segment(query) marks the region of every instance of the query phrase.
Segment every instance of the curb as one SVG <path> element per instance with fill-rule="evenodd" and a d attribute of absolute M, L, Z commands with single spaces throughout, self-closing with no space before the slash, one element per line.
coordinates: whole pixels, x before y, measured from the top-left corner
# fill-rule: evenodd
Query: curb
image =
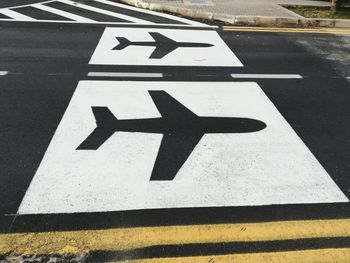
<path fill-rule="evenodd" d="M 350 28 L 350 19 L 332 19 L 310 18 L 305 18 L 297 17 L 293 18 L 289 17 L 279 17 L 257 16 L 244 16 L 238 15 L 238 16 L 215 13 L 197 10 L 154 3 L 147 3 L 141 0 L 121 0 L 122 3 L 154 11 L 167 12 L 180 15 L 184 17 L 198 19 L 223 22 L 231 25 L 244 26 L 278 27 L 295 27 L 302 28 L 315 27 L 338 28 Z"/>

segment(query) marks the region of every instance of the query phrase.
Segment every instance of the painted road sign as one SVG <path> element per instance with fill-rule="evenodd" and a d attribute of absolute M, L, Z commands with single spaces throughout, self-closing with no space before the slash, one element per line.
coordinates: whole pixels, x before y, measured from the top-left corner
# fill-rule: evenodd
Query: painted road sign
<path fill-rule="evenodd" d="M 226 66 L 239 67 L 243 66 L 241 63 L 215 31 L 160 29 L 133 28 L 106 28 L 92 57 L 89 64 L 112 65 L 153 65 L 162 66 L 166 65 L 179 66 Z"/>
<path fill-rule="evenodd" d="M 152 171 L 151 180 L 172 180 L 189 156 L 205 134 L 245 133 L 256 132 L 266 128 L 266 123 L 256 120 L 247 118 L 225 117 L 201 117 L 192 112 L 163 90 L 148 91 L 162 117 L 158 118 L 136 119 L 118 120 L 107 107 L 92 106 L 92 111 L 95 117 L 97 127 L 91 133 L 78 147 L 79 150 L 96 150 L 110 138 L 114 133 L 119 131 L 128 132 L 151 133 L 163 135 L 161 143 L 154 166 Z"/>
<path fill-rule="evenodd" d="M 348 200 L 256 83 L 188 82 L 138 82 L 116 81 L 81 81 L 78 86 L 23 200 L 18 210 L 19 214 L 88 212 L 162 208 L 197 207 L 244 206 L 277 204 L 344 202 Z M 164 134 L 132 131 L 123 131 L 115 132 L 96 149 L 77 149 L 96 128 L 96 120 L 91 107 L 108 108 L 118 120 L 141 120 L 165 117 L 149 91 L 166 92 L 169 96 L 198 116 L 234 118 L 247 118 L 261 121 L 266 124 L 266 128 L 246 133 L 221 133 L 205 134 L 193 149 L 173 180 L 159 181 L 150 179 Z M 178 126 L 183 125 L 182 120 L 178 118 Z"/>

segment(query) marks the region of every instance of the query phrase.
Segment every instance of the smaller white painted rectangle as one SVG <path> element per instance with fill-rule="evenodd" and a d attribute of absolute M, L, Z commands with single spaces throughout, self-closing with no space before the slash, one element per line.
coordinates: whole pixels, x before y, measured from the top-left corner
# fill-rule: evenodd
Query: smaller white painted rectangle
<path fill-rule="evenodd" d="M 106 28 L 89 63 L 89 64 L 108 65 L 132 65 L 179 66 L 220 66 L 239 67 L 243 66 L 237 57 L 220 37 L 216 31 L 200 30 L 184 30 L 149 28 Z M 156 52 L 161 55 L 156 58 L 151 56 Z M 154 35 L 160 36 L 155 40 Z"/>

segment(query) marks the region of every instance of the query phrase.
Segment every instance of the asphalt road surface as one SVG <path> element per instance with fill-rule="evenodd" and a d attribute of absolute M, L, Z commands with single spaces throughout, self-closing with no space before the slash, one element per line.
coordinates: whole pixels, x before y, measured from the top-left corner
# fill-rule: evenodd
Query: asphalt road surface
<path fill-rule="evenodd" d="M 143 259 L 147 262 L 298 262 L 348 262 L 350 258 L 350 211 L 349 207 L 350 187 L 350 32 L 345 30 L 323 33 L 315 31 L 276 32 L 272 29 L 260 30 L 212 26 L 178 17 L 141 10 L 105 0 L 87 1 L 14 1 L 12 7 L 4 2 L 0 9 L 0 258 L 5 262 L 34 256 L 43 261 L 55 256 L 64 261 L 86 261 L 99 262 Z"/>

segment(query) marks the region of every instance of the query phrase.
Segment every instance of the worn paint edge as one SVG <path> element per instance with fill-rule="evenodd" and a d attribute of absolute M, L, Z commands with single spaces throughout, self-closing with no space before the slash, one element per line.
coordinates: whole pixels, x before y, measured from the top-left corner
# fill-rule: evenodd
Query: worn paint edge
<path fill-rule="evenodd" d="M 27 233 L 16 233 L 0 234 L 0 255 L 14 254 L 21 255 L 56 254 L 77 253 L 87 251 L 100 251 L 113 250 L 120 251 L 160 245 L 195 244 L 199 243 L 203 244 L 210 243 L 266 241 L 317 238 L 340 237 L 350 237 L 350 219 L 332 219 L 330 220 L 314 220 L 286 221 L 255 223 L 215 224 L 171 226 L 145 227 L 121 228 L 98 230 L 93 230 Z"/>

